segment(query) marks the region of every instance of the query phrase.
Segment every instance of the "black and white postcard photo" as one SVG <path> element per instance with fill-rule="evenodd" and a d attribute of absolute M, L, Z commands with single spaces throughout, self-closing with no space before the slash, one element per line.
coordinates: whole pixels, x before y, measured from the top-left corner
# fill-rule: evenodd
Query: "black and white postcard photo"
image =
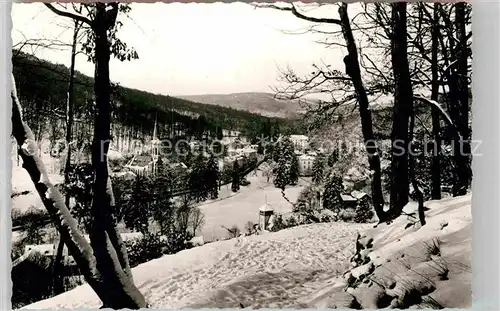
<path fill-rule="evenodd" d="M 482 142 L 472 138 L 472 4 L 464 2 L 324 3 L 281 2 L 187 3 L 56 2 L 52 3 L 12 3 L 12 78 L 11 189 L 11 272 L 13 309 L 142 309 L 224 308 L 325 309 L 435 309 L 472 307 L 472 165 Z"/>

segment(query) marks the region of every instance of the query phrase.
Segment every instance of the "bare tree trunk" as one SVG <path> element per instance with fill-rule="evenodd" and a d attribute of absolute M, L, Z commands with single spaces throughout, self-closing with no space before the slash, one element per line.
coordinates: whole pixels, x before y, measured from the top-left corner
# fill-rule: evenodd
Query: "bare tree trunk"
<path fill-rule="evenodd" d="M 392 62 L 395 84 L 394 104 L 393 113 L 393 125 L 391 137 L 392 144 L 391 179 L 391 213 L 393 217 L 398 217 L 401 213 L 404 206 L 408 203 L 409 189 L 408 162 L 409 141 L 408 132 L 408 122 L 413 109 L 413 98 L 407 54 L 407 39 L 406 8 L 407 4 L 403 2 L 391 3 L 392 9 L 392 25 L 391 48 Z"/>
<path fill-rule="evenodd" d="M 457 118 L 456 123 L 463 140 L 454 144 L 460 148 L 454 152 L 458 152 L 457 159 L 460 160 L 457 166 L 457 182 L 454 188 L 453 195 L 465 195 L 469 186 L 471 177 L 470 164 L 470 143 L 469 145 L 470 134 L 468 121 L 469 109 L 468 70 L 468 61 L 467 42 L 465 22 L 465 16 L 466 2 L 460 2 L 455 5 L 455 17 L 456 33 L 458 41 L 456 48 L 457 61 L 456 80 L 456 102 Z"/>
<path fill-rule="evenodd" d="M 421 225 L 424 226 L 426 223 L 425 219 L 424 206 L 424 197 L 422 191 L 421 191 L 416 178 L 416 164 L 415 157 L 413 153 L 413 136 L 415 121 L 415 112 L 413 112 L 410 119 L 409 136 L 410 145 L 409 150 L 409 175 L 414 192 L 417 199 L 418 205 L 418 214 Z"/>
<path fill-rule="evenodd" d="M 363 136 L 366 150 L 368 154 L 368 160 L 370 168 L 373 172 L 371 189 L 373 202 L 375 211 L 381 223 L 387 219 L 386 214 L 383 209 L 384 201 L 382 191 L 380 153 L 374 136 L 371 112 L 369 109 L 369 103 L 366 91 L 361 76 L 358 54 L 351 27 L 349 17 L 347 11 L 347 3 L 341 3 L 339 9 L 342 32 L 348 49 L 348 55 L 346 59 L 347 74 L 351 77 L 358 98 L 359 110 Z"/>
<path fill-rule="evenodd" d="M 36 189 L 56 228 L 63 238 L 68 247 L 69 251 L 75 260 L 81 272 L 91 287 L 93 288 L 101 300 L 105 299 L 105 287 L 99 272 L 96 268 L 94 255 L 92 249 L 79 230 L 76 222 L 65 205 L 62 196 L 56 187 L 50 182 L 43 163 L 37 154 L 37 150 L 36 141 L 31 131 L 27 125 L 22 119 L 21 109 L 19 101 L 17 97 L 14 77 L 12 75 L 13 85 L 13 89 L 11 93 L 12 103 L 12 124 L 13 134 L 19 147 L 19 153 L 23 161 L 23 165 L 35 185 Z"/>
<path fill-rule="evenodd" d="M 440 127 L 440 121 L 439 112 L 435 107 L 431 107 L 432 126 L 432 130 L 435 142 L 434 151 L 433 149 L 431 168 L 431 198 L 435 200 L 441 199 L 441 167 L 440 158 L 441 160 L 440 152 L 441 148 Z M 431 89 L 431 99 L 438 102 L 439 89 L 438 62 L 438 52 L 439 20 L 439 3 L 434 3 L 433 14 L 432 36 L 431 59 L 432 82 Z"/>
<path fill-rule="evenodd" d="M 69 83 L 68 90 L 66 115 L 66 145 L 67 151 L 65 167 L 65 184 L 69 184 L 69 176 L 71 168 L 71 153 L 72 131 L 73 121 L 74 115 L 73 111 L 74 105 L 74 86 L 75 64 L 76 54 L 77 38 L 80 30 L 81 22 L 74 20 L 74 26 L 73 39 L 72 44 Z M 64 241 L 61 237 L 58 244 L 56 256 L 54 262 L 54 292 L 56 295 L 62 293 L 64 290 L 63 286 L 62 265 L 62 258 L 64 246 Z M 70 193 L 66 191 L 65 198 L 65 204 L 70 210 Z"/>
<path fill-rule="evenodd" d="M 110 240 L 113 246 L 117 251 L 119 260 L 122 267 L 125 273 L 129 278 L 133 280 L 131 269 L 128 258 L 127 250 L 125 245 L 119 232 L 116 226 L 116 218 L 114 213 L 116 204 L 113 191 L 111 179 L 112 178 L 108 177 L 107 188 L 107 193 L 110 198 L 110 208 L 112 212 L 112 225 L 107 224 L 109 227 L 107 231 Z M 108 171 L 109 173 L 109 166 Z"/>
<path fill-rule="evenodd" d="M 104 307 L 119 308 L 136 308 L 147 307 L 144 298 L 134 285 L 132 279 L 124 245 L 117 231 L 112 209 L 113 199 L 107 157 L 110 141 L 111 108 L 110 101 L 111 90 L 110 86 L 109 73 L 110 48 L 107 33 L 109 27 L 114 24 L 118 10 L 118 3 L 113 3 L 111 10 L 106 10 L 106 4 L 96 2 L 96 13 L 93 28 L 95 36 L 95 82 L 94 89 L 96 97 L 96 112 L 94 126 L 94 137 L 92 155 L 92 161 L 94 169 L 93 199 L 91 209 L 93 220 L 90 236 L 97 262 L 97 268 L 101 273 L 105 282 L 110 285 L 109 298 L 104 302 Z"/>

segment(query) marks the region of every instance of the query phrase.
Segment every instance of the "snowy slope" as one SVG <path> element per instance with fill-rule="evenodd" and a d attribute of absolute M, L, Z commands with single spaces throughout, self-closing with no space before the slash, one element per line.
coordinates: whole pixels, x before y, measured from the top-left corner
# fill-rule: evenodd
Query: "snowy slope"
<path fill-rule="evenodd" d="M 263 307 L 275 308 L 292 307 L 312 307 L 331 306 L 334 295 L 338 297 L 343 278 L 342 274 L 350 268 L 349 260 L 353 254 L 358 230 L 374 238 L 373 249 L 370 256 L 377 267 L 375 273 L 387 267 L 387 258 L 394 258 L 400 251 L 407 252 L 420 242 L 435 238 L 440 240 L 441 257 L 452 263 L 449 267 L 449 279 L 436 282 L 436 290 L 426 297 L 440 302 L 443 306 L 466 307 L 471 302 L 470 291 L 471 273 L 470 269 L 471 237 L 470 227 L 472 223 L 470 204 L 471 195 L 461 197 L 444 199 L 440 201 L 428 202 L 427 223 L 424 227 L 417 226 L 405 229 L 408 220 L 404 215 L 390 225 L 383 224 L 375 228 L 371 225 L 336 223 L 306 225 L 266 234 L 216 242 L 151 261 L 133 269 L 135 282 L 153 308 L 210 307 L 238 307 L 241 302 L 246 307 L 258 308 Z M 61 308 L 99 308 L 100 302 L 89 286 L 84 285 L 56 297 L 27 306 L 26 309 Z M 404 209 L 408 212 L 415 208 L 415 204 L 411 203 Z M 398 278 L 398 273 L 394 272 L 389 278 Z"/>
<path fill-rule="evenodd" d="M 357 230 L 366 228 L 366 225 L 333 223 L 301 226 L 277 232 L 216 242 L 157 259 L 141 265 L 133 269 L 134 279 L 139 288 L 153 308 L 176 308 L 201 305 L 206 306 L 238 306 L 239 302 L 252 307 L 266 306 L 270 307 L 291 306 L 302 296 L 314 291 L 346 269 L 345 264 L 354 251 L 353 243 Z M 61 295 L 24 307 L 28 309 L 61 308 L 100 308 L 99 299 L 87 284 Z"/>

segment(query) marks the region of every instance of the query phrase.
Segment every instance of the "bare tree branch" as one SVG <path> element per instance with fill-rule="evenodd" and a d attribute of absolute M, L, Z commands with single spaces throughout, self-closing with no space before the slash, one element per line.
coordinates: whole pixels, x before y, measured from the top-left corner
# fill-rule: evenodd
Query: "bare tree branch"
<path fill-rule="evenodd" d="M 301 19 L 316 23 L 323 23 L 341 25 L 341 23 L 339 19 L 326 18 L 318 18 L 305 15 L 297 10 L 296 6 L 292 3 L 292 7 L 282 7 L 274 5 L 268 4 L 254 4 L 255 8 L 271 8 L 284 11 L 288 11 L 292 12 L 293 15 Z"/>
<path fill-rule="evenodd" d="M 44 3 L 44 5 L 57 15 L 70 18 L 76 20 L 80 21 L 90 26 L 92 26 L 92 21 L 85 17 L 81 15 L 74 14 L 69 12 L 63 11 L 56 8 L 50 3 Z"/>

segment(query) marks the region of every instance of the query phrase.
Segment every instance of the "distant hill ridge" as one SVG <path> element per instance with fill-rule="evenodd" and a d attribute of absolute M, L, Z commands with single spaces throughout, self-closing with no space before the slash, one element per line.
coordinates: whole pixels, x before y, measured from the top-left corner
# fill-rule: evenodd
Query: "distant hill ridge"
<path fill-rule="evenodd" d="M 242 93 L 220 94 L 184 95 L 178 96 L 176 97 L 200 103 L 226 107 L 238 110 L 242 110 L 269 117 L 275 117 L 291 119 L 299 118 L 300 116 L 305 110 L 299 102 L 298 100 L 292 100 L 276 98 L 274 94 L 262 92 L 244 92 Z"/>

